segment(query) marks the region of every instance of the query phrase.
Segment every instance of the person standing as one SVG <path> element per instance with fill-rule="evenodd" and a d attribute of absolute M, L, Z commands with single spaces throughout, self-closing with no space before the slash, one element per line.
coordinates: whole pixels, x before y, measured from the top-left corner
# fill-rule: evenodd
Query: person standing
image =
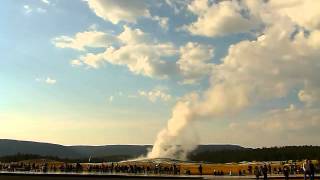
<path fill-rule="evenodd" d="M 200 176 L 201 174 L 202 176 L 202 169 L 203 171 L 201 163 L 198 168 Z"/>
<path fill-rule="evenodd" d="M 260 175 L 260 171 L 258 167 L 259 166 L 255 166 L 254 171 L 255 177 L 256 175 L 256 180 L 258 180 Z"/>
<path fill-rule="evenodd" d="M 286 165 L 283 169 L 283 173 L 284 173 L 285 180 L 289 180 L 289 169 Z"/>
<path fill-rule="evenodd" d="M 263 177 L 264 175 L 264 180 L 265 180 L 269 179 L 267 177 L 268 169 L 265 163 L 262 169 Z"/>
<path fill-rule="evenodd" d="M 307 158 L 303 164 L 304 178 L 304 180 L 308 179 L 307 178 L 307 174 L 310 179 L 310 162 Z"/>
<path fill-rule="evenodd" d="M 312 162 L 311 160 L 309 164 L 310 166 L 310 179 L 313 180 L 314 180 L 315 171 L 315 167 L 313 163 Z"/>

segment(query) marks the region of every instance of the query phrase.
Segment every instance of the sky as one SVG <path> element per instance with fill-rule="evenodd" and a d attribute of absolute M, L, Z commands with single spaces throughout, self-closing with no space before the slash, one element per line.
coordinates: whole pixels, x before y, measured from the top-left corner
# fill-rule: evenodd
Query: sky
<path fill-rule="evenodd" d="M 320 38 L 320 1 L 308 0 L 259 1 L 169 0 L 150 1 L 146 0 L 74 0 L 70 1 L 54 0 L 3 0 L 0 9 L 0 138 L 38 141 L 71 145 L 86 144 L 91 145 L 114 144 L 152 144 L 156 142 L 169 141 L 181 143 L 192 140 L 200 144 L 237 144 L 247 147 L 262 147 L 292 145 L 319 145 L 320 127 Z"/>

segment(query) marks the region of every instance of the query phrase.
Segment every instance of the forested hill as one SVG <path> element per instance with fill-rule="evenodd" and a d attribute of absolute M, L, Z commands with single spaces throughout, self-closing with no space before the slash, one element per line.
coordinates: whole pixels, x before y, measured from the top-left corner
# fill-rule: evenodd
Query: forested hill
<path fill-rule="evenodd" d="M 120 161 L 145 155 L 152 146 L 150 145 L 116 145 L 94 146 L 66 146 L 55 144 L 26 141 L 9 140 L 5 139 L 0 139 L 0 161 L 22 160 L 27 159 L 43 158 L 73 161 L 75 160 L 85 162 L 91 157 L 92 162 L 113 161 Z M 200 161 L 218 163 L 249 161 L 266 161 L 299 160 L 307 158 L 320 160 L 320 146 L 292 146 L 282 147 L 260 148 L 245 148 L 235 145 L 199 145 L 198 148 L 191 153 L 188 158 L 193 161 Z"/>
<path fill-rule="evenodd" d="M 225 150 L 213 152 L 205 151 L 206 152 L 194 153 L 190 154 L 189 159 L 195 161 L 203 161 L 215 163 L 237 162 L 246 161 L 274 161 L 297 160 L 302 160 L 307 158 L 309 159 L 320 160 L 320 146 L 284 146 L 286 147 L 281 147 L 259 148 L 253 149 L 229 150 Z"/>
<path fill-rule="evenodd" d="M 92 157 L 110 157 L 114 156 L 119 157 L 132 157 L 130 158 L 138 157 L 147 153 L 152 147 L 151 145 L 114 145 L 92 146 L 67 146 L 56 144 L 44 143 L 28 141 L 23 141 L 4 139 L 0 139 L 0 157 L 5 156 L 20 154 L 30 154 L 35 155 L 56 157 L 61 158 L 78 159 L 82 159 Z M 212 152 L 226 150 L 240 150 L 245 148 L 235 145 L 199 145 L 197 149 L 193 153 Z"/>

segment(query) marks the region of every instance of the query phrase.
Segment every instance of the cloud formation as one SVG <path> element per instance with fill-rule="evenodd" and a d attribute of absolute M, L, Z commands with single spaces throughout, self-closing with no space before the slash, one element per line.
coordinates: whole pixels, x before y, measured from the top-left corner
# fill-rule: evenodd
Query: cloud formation
<path fill-rule="evenodd" d="M 213 47 L 193 42 L 188 42 L 187 44 L 181 47 L 180 48 L 180 58 L 177 62 L 177 65 L 183 77 L 183 83 L 188 84 L 192 84 L 196 82 L 205 76 L 212 72 L 211 71 L 213 67 L 213 64 L 209 62 L 211 61 L 213 57 L 213 51 L 214 53 Z"/>
<path fill-rule="evenodd" d="M 62 48 L 66 47 L 75 49 L 84 50 L 84 47 L 105 47 L 105 51 L 101 53 L 88 53 L 81 56 L 77 59 L 71 60 L 71 65 L 76 66 L 85 64 L 90 67 L 97 68 L 105 62 L 116 65 L 126 66 L 129 70 L 135 74 L 141 74 L 149 77 L 166 78 L 172 74 L 175 74 L 175 63 L 164 60 L 163 58 L 176 55 L 178 51 L 174 45 L 170 43 L 161 43 L 154 39 L 148 34 L 137 28 L 134 29 L 124 25 L 124 30 L 119 34 L 110 38 L 109 45 L 105 42 L 105 37 L 111 37 L 105 33 L 99 32 L 81 32 L 76 34 L 75 38 L 65 38 L 64 36 L 53 39 L 56 46 Z M 89 37 L 84 35 L 89 34 Z M 66 41 L 60 39 L 67 39 Z"/>
<path fill-rule="evenodd" d="M 270 2 L 270 6 L 276 11 L 280 14 L 288 17 L 298 25 L 307 29 L 311 30 L 315 30 L 320 29 L 320 13 L 318 10 L 320 7 L 320 3 L 319 1 L 307 0 L 302 1 L 296 0 L 289 0 L 283 1 L 271 0 Z M 304 12 L 302 13 L 296 13 L 298 12 Z"/>
<path fill-rule="evenodd" d="M 105 48 L 104 52 L 96 53 L 92 53 L 90 52 L 82 55 L 78 58 L 71 60 L 70 64 L 73 66 L 79 66 L 86 65 L 93 68 L 98 68 L 102 65 L 107 62 L 114 65 L 126 66 L 132 73 L 160 79 L 178 77 L 182 78 L 181 82 L 184 84 L 192 84 L 198 82 L 204 77 L 209 75 L 213 67 L 211 61 L 213 57 L 213 48 L 212 46 L 194 42 L 189 42 L 179 48 L 169 42 L 160 42 L 149 34 L 144 32 L 138 28 L 132 28 L 125 25 L 122 32 L 117 35 L 111 35 L 97 30 L 81 32 L 77 33 L 74 37 L 64 36 L 60 36 L 53 39 L 52 41 L 55 46 L 61 48 L 69 48 L 82 51 L 88 51 L 88 48 Z M 174 61 L 168 61 L 167 58 L 172 58 L 177 59 Z"/>
<path fill-rule="evenodd" d="M 148 98 L 148 100 L 149 100 L 154 103 L 155 102 L 159 100 L 164 101 L 168 101 L 172 99 L 171 95 L 167 93 L 167 89 L 156 88 L 154 89 L 149 91 L 145 91 L 141 90 L 138 92 L 140 96 Z"/>
<path fill-rule="evenodd" d="M 97 16 L 98 16 L 105 20 L 112 22 L 113 24 L 117 24 L 121 21 L 135 23 L 139 17 L 150 17 L 150 13 L 147 7 L 146 2 L 145 0 L 134 1 L 120 0 L 88 0 L 87 2 L 89 6 Z"/>
<path fill-rule="evenodd" d="M 66 36 L 59 36 L 52 39 L 52 43 L 57 47 L 62 48 L 69 48 L 77 50 L 83 51 L 87 48 L 91 47 L 95 48 L 102 47 L 106 47 L 116 42 L 116 38 L 109 34 L 102 32 L 94 30 L 90 31 L 86 31 L 77 33 L 74 37 Z"/>
<path fill-rule="evenodd" d="M 188 5 L 188 9 L 197 16 L 197 20 L 186 26 L 183 28 L 192 34 L 196 35 L 209 36 L 207 37 L 221 36 L 229 34 L 240 33 L 245 33 L 249 32 L 257 27 L 257 23 L 255 19 L 249 14 L 244 14 L 247 9 L 238 1 L 221 1 L 217 3 L 212 3 L 207 0 L 195 0 L 190 4 Z"/>

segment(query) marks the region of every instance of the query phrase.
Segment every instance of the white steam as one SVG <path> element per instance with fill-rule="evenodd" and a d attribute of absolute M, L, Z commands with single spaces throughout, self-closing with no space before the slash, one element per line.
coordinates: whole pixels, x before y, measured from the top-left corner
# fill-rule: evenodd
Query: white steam
<path fill-rule="evenodd" d="M 245 1 L 243 5 L 250 11 L 249 15 L 264 24 L 264 28 L 259 34 L 256 39 L 251 41 L 245 40 L 230 46 L 227 56 L 223 59 L 222 63 L 214 66 L 211 76 L 210 88 L 201 94 L 194 94 L 188 95 L 178 102 L 173 109 L 171 118 L 164 129 L 160 131 L 154 144 L 153 148 L 148 155 L 149 158 L 165 157 L 174 158 L 185 159 L 188 153 L 197 147 L 199 139 L 193 130 L 192 125 L 194 121 L 204 119 L 215 119 L 220 116 L 238 112 L 244 108 L 273 99 L 287 97 L 289 93 L 298 93 L 292 89 L 300 89 L 300 93 L 297 95 L 303 103 L 307 103 L 311 106 L 320 99 L 320 93 L 314 93 L 319 91 L 320 87 L 320 61 L 320 26 L 311 26 L 308 22 L 312 20 L 313 24 L 320 24 L 320 14 L 312 14 L 313 11 L 307 13 L 311 15 L 302 19 L 289 11 L 293 8 L 300 9 L 299 6 L 314 6 L 320 8 L 320 3 L 312 3 L 316 1 L 303 1 L 293 4 L 285 3 L 278 7 L 275 1 L 251 3 L 253 1 Z"/>
<path fill-rule="evenodd" d="M 195 149 L 199 143 L 199 139 L 196 133 L 192 130 L 193 121 L 199 120 L 208 117 L 213 117 L 222 115 L 228 112 L 230 113 L 235 112 L 249 104 L 247 95 L 244 89 L 240 88 L 235 89 L 222 82 L 221 84 L 216 85 L 205 92 L 201 100 L 197 94 L 192 94 L 188 95 L 177 103 L 173 109 L 171 119 L 167 122 L 167 127 L 160 131 L 154 144 L 152 151 L 148 154 L 148 158 L 169 158 L 186 159 L 189 152 Z"/>

